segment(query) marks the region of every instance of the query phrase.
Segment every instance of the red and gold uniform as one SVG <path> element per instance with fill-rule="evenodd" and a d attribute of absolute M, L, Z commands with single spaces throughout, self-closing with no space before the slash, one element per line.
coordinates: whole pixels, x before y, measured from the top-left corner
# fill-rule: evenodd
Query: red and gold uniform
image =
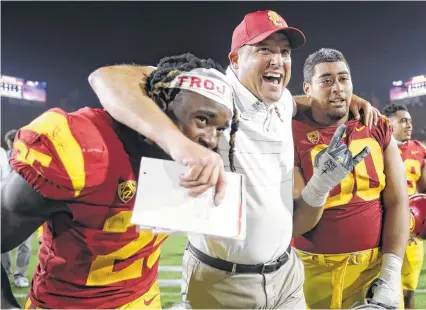
<path fill-rule="evenodd" d="M 420 178 L 424 167 L 426 155 L 426 151 L 423 145 L 419 142 L 415 140 L 409 140 L 398 147 L 403 161 L 406 172 L 408 189 L 408 192 L 410 196 L 417 193 L 417 182 Z M 402 285 L 404 290 L 414 290 L 417 288 L 423 262 L 424 252 L 424 248 L 423 241 L 418 239 L 418 240 L 413 241 L 408 245 L 404 259 L 402 270 Z"/>
<path fill-rule="evenodd" d="M 130 222 L 135 193 L 139 158 L 132 160 L 126 151 L 119 137 L 117 125 L 104 110 L 85 108 L 72 113 L 66 113 L 59 109 L 49 110 L 19 131 L 16 137 L 11 165 L 33 188 L 45 197 L 65 202 L 72 215 L 65 213 L 58 213 L 43 225 L 41 244 L 38 255 L 39 263 L 35 270 L 30 291 L 24 308 L 148 308 L 161 308 L 159 289 L 157 281 L 160 246 L 165 239 L 166 235 L 153 235 L 149 232 L 140 233 Z"/>
<path fill-rule="evenodd" d="M 380 196 L 386 184 L 386 180 L 384 172 L 384 152 L 391 140 L 392 132 L 389 122 L 384 118 L 380 118 L 377 126 L 370 129 L 357 120 L 351 120 L 347 122 L 346 132 L 343 139 L 354 156 L 363 150 L 365 146 L 370 146 L 370 154 L 337 186 L 330 193 L 325 205 L 325 209 L 321 219 L 314 229 L 301 237 L 293 239 L 293 243 L 304 263 L 305 269 L 304 290 L 308 308 L 350 308 L 356 301 L 361 301 L 365 298 L 368 285 L 380 274 L 380 258 L 379 249 L 381 238 L 383 207 L 381 203 Z M 307 120 L 300 121 L 296 119 L 292 121 L 295 147 L 295 166 L 300 167 L 307 184 L 313 174 L 314 160 L 316 155 L 329 144 L 337 126 L 322 127 Z"/>

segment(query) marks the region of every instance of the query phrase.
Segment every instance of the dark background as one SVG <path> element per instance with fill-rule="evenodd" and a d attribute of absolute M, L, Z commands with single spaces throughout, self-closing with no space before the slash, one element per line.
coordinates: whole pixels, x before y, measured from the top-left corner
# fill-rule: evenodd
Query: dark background
<path fill-rule="evenodd" d="M 289 25 L 300 28 L 307 36 L 307 45 L 293 52 L 292 78 L 289 87 L 293 94 L 301 93 L 303 60 L 311 53 L 322 47 L 331 47 L 343 52 L 351 67 L 355 92 L 379 107 L 388 103 L 388 94 L 394 80 L 406 81 L 413 76 L 426 74 L 426 2 L 302 2 L 2 2 L 1 19 L 1 74 L 48 82 L 48 97 L 46 106 L 39 108 L 14 104 L 16 100 L 2 99 L 1 127 L 3 135 L 6 130 L 20 127 L 48 108 L 56 106 L 71 110 L 88 105 L 99 106 L 86 78 L 94 69 L 108 64 L 131 63 L 155 65 L 162 57 L 185 52 L 191 52 L 200 57 L 211 57 L 226 66 L 233 30 L 248 12 L 269 9 L 281 14 Z"/>

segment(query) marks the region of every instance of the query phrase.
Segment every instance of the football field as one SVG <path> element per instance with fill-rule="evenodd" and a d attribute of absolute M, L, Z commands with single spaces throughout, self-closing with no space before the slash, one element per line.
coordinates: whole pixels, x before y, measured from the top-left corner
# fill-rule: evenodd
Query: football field
<path fill-rule="evenodd" d="M 182 261 L 182 256 L 186 242 L 186 238 L 177 236 L 170 236 L 163 246 L 160 263 L 160 271 L 159 275 L 163 308 L 170 307 L 172 304 L 181 300 L 179 293 L 180 289 L 179 280 L 181 276 L 180 269 Z M 420 278 L 418 290 L 416 293 L 416 309 L 426 309 L 426 264 L 424 264 Z M 34 236 L 33 243 L 33 255 L 31 259 L 30 267 L 28 272 L 28 276 L 32 274 L 37 262 L 37 258 L 38 242 Z M 28 289 L 18 289 L 12 285 L 15 295 L 22 306 L 28 291 Z"/>

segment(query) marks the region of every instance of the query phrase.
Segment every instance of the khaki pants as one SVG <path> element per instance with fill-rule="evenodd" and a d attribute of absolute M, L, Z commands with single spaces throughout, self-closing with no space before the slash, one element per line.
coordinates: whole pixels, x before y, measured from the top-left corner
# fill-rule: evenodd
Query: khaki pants
<path fill-rule="evenodd" d="M 197 309 L 256 309 L 265 308 L 272 309 L 276 308 L 287 309 L 306 309 L 305 300 L 303 290 L 304 272 L 303 265 L 294 250 L 291 250 L 289 260 L 278 270 L 272 273 L 266 274 L 233 274 L 213 268 L 199 261 L 189 250 L 185 250 L 183 261 L 183 270 L 181 292 L 184 301 L 188 301 L 192 308 Z"/>

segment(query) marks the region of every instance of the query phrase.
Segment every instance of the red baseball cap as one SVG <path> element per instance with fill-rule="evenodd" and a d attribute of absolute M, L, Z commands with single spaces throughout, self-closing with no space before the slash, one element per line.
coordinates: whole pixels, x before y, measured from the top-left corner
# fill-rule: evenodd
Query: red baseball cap
<path fill-rule="evenodd" d="M 288 38 L 291 48 L 294 49 L 298 48 L 304 45 L 306 41 L 305 35 L 298 29 L 293 27 L 289 27 L 283 18 L 275 12 L 270 10 L 263 11 L 259 11 L 247 14 L 239 25 L 235 29 L 233 33 L 232 40 L 231 51 L 235 51 L 245 45 L 253 45 L 262 41 L 274 33 L 279 32 L 283 32 Z"/>

